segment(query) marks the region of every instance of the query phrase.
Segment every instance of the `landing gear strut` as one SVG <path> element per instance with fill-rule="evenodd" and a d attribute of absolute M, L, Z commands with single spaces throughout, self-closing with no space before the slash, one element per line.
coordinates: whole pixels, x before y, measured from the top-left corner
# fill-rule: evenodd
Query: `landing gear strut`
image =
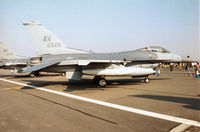
<path fill-rule="evenodd" d="M 106 87 L 107 85 L 107 80 L 103 77 L 95 76 L 93 80 L 95 84 L 99 87 Z"/>

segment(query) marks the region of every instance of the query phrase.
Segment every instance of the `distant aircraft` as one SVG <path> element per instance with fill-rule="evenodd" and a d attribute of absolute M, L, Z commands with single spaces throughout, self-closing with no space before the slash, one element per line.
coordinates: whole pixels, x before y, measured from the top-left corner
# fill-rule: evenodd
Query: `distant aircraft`
<path fill-rule="evenodd" d="M 156 71 L 153 68 L 157 67 L 159 62 L 166 61 L 182 61 L 182 59 L 177 55 L 167 52 L 167 55 L 165 49 L 160 47 L 154 47 L 144 48 L 136 50 L 122 52 L 108 53 L 95 53 L 68 47 L 64 44 L 49 31 L 43 26 L 39 23 L 31 22 L 24 22 L 23 24 L 27 30 L 36 46 L 37 54 L 39 56 L 41 56 L 41 63 L 27 68 L 23 71 L 29 73 L 33 72 L 38 73 L 41 71 L 47 72 L 51 72 L 66 73 L 66 78 L 73 80 L 80 80 L 83 74 L 94 76 L 94 81 L 98 86 L 103 87 L 107 86 L 106 76 L 132 76 L 133 78 L 138 77 L 145 77 L 145 83 L 150 81 L 148 77 L 150 75 L 155 74 Z M 157 51 L 161 49 L 163 51 Z"/>
<path fill-rule="evenodd" d="M 16 55 L 15 53 L 4 44 L 1 41 L 0 43 L 0 68 L 3 69 L 9 69 L 14 70 L 19 72 L 20 71 L 21 71 L 29 64 L 30 60 L 29 58 L 24 57 Z"/>

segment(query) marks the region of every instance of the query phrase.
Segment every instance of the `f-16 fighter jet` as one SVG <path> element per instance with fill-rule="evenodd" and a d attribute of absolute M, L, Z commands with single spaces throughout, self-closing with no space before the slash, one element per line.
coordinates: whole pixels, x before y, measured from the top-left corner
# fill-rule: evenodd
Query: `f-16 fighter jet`
<path fill-rule="evenodd" d="M 67 79 L 72 80 L 80 80 L 84 74 L 94 76 L 94 81 L 98 86 L 103 87 L 107 86 L 106 76 L 132 76 L 133 78 L 138 77 L 145 77 L 145 83 L 150 81 L 148 77 L 150 75 L 155 74 L 156 71 L 153 69 L 159 64 L 154 64 L 163 61 L 167 61 L 171 60 L 160 56 L 156 53 L 151 50 L 146 48 L 142 49 L 121 52 L 109 53 L 95 53 L 68 47 L 52 33 L 42 25 L 40 23 L 30 22 L 24 22 L 23 24 L 27 30 L 36 46 L 37 55 L 41 57 L 41 63 L 27 68 L 23 72 L 41 72 L 39 71 L 50 72 L 65 73 Z"/>
<path fill-rule="evenodd" d="M 30 61 L 29 61 L 30 59 L 28 58 L 16 55 L 15 53 L 4 44 L 1 41 L 0 43 L 0 68 L 5 69 L 15 70 L 15 71 L 19 72 L 23 70 L 28 65 Z"/>

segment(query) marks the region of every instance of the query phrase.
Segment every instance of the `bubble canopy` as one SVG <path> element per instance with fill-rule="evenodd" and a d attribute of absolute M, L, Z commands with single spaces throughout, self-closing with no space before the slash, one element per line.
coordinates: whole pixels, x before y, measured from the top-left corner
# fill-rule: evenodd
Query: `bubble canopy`
<path fill-rule="evenodd" d="M 171 52 L 164 48 L 159 46 L 149 46 L 151 47 L 147 47 L 140 49 L 143 50 L 155 52 L 166 53 L 171 53 Z"/>

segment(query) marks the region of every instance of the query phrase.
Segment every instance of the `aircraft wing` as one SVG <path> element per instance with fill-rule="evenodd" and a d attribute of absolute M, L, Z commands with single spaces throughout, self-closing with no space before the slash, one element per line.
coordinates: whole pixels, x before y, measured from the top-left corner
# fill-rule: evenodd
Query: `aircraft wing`
<path fill-rule="evenodd" d="M 59 63 L 61 61 L 55 61 L 53 62 L 49 62 L 37 64 L 26 68 L 23 70 L 23 73 L 27 73 L 25 72 L 30 73 L 34 71 L 42 70 L 43 68 L 47 68 L 48 67 Z"/>
<path fill-rule="evenodd" d="M 23 73 L 30 73 L 34 71 L 38 71 L 51 66 L 56 65 L 56 64 L 60 66 L 65 66 L 63 65 L 67 66 L 71 65 L 82 66 L 86 66 L 92 63 L 105 64 L 121 63 L 127 63 L 128 61 L 112 60 L 64 60 L 62 61 L 58 60 L 60 61 L 47 62 L 38 64 L 28 67 L 24 69 Z"/>
<path fill-rule="evenodd" d="M 154 63 L 169 62 L 173 62 L 175 61 L 163 59 L 153 60 L 153 59 L 151 60 L 133 60 L 129 61 L 125 60 L 60 60 L 51 62 L 47 62 L 34 65 L 30 67 L 28 67 L 22 72 L 26 72 L 31 73 L 31 72 L 41 70 L 48 67 L 52 66 L 56 64 L 62 66 L 72 65 L 77 66 L 88 66 L 90 64 L 121 64 L 133 62 L 143 62 Z M 184 62 L 192 62 L 187 60 L 187 61 Z M 177 61 L 175 62 L 180 62 L 181 61 Z M 182 60 L 181 62 L 183 62 Z"/>

